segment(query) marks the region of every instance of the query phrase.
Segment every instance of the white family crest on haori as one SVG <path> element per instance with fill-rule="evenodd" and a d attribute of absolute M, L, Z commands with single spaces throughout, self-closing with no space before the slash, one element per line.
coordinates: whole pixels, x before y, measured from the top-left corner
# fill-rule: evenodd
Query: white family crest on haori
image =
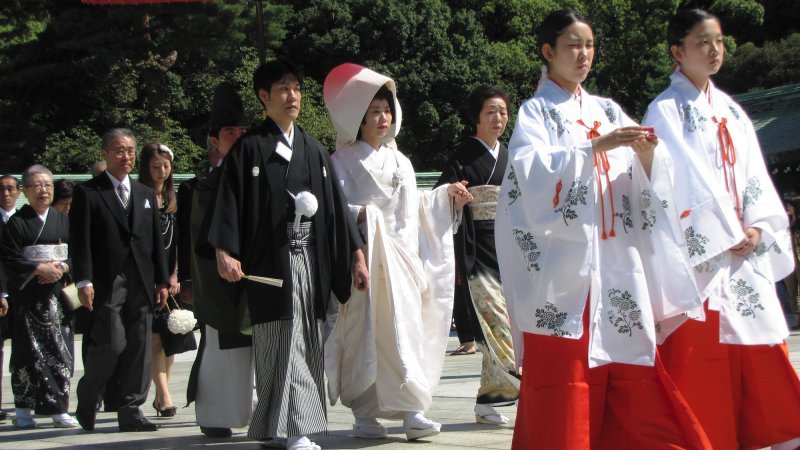
<path fill-rule="evenodd" d="M 251 172 L 253 177 L 258 177 L 260 173 L 260 169 L 258 166 L 254 166 Z"/>
<path fill-rule="evenodd" d="M 308 191 L 303 191 L 295 195 L 290 192 L 288 193 L 293 199 L 295 203 L 295 217 L 293 225 L 293 229 L 296 233 L 299 231 L 300 221 L 302 216 L 310 218 L 315 214 L 318 208 L 318 202 L 314 194 Z"/>
<path fill-rule="evenodd" d="M 145 199 L 145 201 L 144 208 L 146 209 L 150 209 L 151 207 L 150 202 L 149 204 L 149 199 Z"/>

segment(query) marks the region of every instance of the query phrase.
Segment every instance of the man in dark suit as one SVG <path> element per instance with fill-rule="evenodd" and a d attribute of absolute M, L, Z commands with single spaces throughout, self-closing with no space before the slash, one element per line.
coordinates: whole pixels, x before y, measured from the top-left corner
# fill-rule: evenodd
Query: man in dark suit
<path fill-rule="evenodd" d="M 5 224 L 8 220 L 16 211 L 15 205 L 20 193 L 18 182 L 16 178 L 10 175 L 5 175 L 0 178 L 0 237 L 2 236 Z M 4 367 L 4 361 L 3 348 L 5 338 L 11 336 L 8 314 L 9 306 L 5 289 L 5 277 L 4 268 L 0 262 L 0 367 Z M 7 415 L 4 411 L 0 411 L 0 421 L 7 420 Z M 0 401 L 2 398 L 2 391 L 0 387 Z"/>
<path fill-rule="evenodd" d="M 153 308 L 161 308 L 166 304 L 168 273 L 163 253 L 157 203 L 152 189 L 130 179 L 129 174 L 135 165 L 136 141 L 129 129 L 114 129 L 104 134 L 101 151 L 108 170 L 76 188 L 70 213 L 70 245 L 81 302 L 91 311 L 90 340 L 84 361 L 84 374 L 77 386 L 78 403 L 76 417 L 85 430 L 94 430 L 96 405 L 105 385 L 115 372 L 119 375 L 121 399 L 118 414 L 120 431 L 155 431 L 158 426 L 146 420 L 139 407 L 146 399 L 150 384 L 151 354 L 151 329 Z"/>

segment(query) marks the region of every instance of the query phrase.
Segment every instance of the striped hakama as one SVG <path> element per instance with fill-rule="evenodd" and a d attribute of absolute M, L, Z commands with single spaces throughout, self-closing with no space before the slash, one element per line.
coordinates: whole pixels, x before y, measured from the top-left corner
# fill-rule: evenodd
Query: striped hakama
<path fill-rule="evenodd" d="M 299 231 L 295 232 L 291 221 L 287 227 L 290 245 L 290 258 L 293 292 L 293 319 L 272 321 L 253 325 L 253 341 L 255 356 L 258 402 L 248 434 L 250 438 L 260 440 L 298 436 L 327 432 L 327 419 L 324 401 L 324 380 L 322 330 L 322 321 L 315 318 L 314 309 L 314 261 L 315 255 L 312 222 L 301 222 Z"/>

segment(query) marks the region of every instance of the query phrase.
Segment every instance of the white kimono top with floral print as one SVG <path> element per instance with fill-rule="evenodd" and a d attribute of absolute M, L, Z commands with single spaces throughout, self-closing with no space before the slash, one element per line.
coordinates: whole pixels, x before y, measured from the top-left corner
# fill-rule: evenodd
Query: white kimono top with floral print
<path fill-rule="evenodd" d="M 662 173 L 654 174 L 653 188 L 657 197 L 671 206 L 664 211 L 673 230 L 672 251 L 681 254 L 685 265 L 693 269 L 693 276 L 684 280 L 676 279 L 660 280 L 674 284 L 694 284 L 703 297 L 708 299 L 708 309 L 720 311 L 720 341 L 724 343 L 752 345 L 781 343 L 789 334 L 773 283 L 785 277 L 793 268 L 787 217 L 765 166 L 753 125 L 740 106 L 711 83 L 706 93 L 701 92 L 680 70 L 671 75 L 671 85 L 649 105 L 644 123 L 654 127 L 667 152 L 669 162 L 660 166 Z M 745 237 L 743 231 L 750 227 L 761 229 L 761 240 L 754 252 L 743 258 L 728 251 Z M 662 331 L 674 328 L 677 321 L 668 319 L 659 324 Z M 690 318 L 703 319 L 702 309 L 687 314 Z"/>
<path fill-rule="evenodd" d="M 655 317 L 663 318 L 664 313 L 678 315 L 701 304 L 697 292 L 682 299 L 683 304 L 665 306 L 661 291 L 648 286 L 639 247 L 641 242 L 647 240 L 645 251 L 650 251 L 649 237 L 656 222 L 656 210 L 663 209 L 649 191 L 650 182 L 631 148 L 625 147 L 594 155 L 589 137 L 591 129 L 603 136 L 619 127 L 636 125 L 615 102 L 582 91 L 575 97 L 550 80 L 543 79 L 534 97 L 522 104 L 509 146 L 509 163 L 499 197 L 496 224 L 496 237 L 503 287 L 517 331 L 576 339 L 589 332 L 588 360 L 590 367 L 616 362 L 646 365 L 654 365 L 656 344 Z M 582 319 L 588 296 L 589 330 L 584 330 Z M 663 162 L 656 156 L 653 167 Z M 522 342 L 516 335 L 515 346 Z"/>

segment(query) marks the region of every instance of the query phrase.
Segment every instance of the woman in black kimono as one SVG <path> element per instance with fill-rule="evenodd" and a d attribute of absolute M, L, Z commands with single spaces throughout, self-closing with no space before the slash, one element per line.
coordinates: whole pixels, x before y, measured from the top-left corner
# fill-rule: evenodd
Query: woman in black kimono
<path fill-rule="evenodd" d="M 476 130 L 475 135 L 464 140 L 456 149 L 442 173 L 437 185 L 464 180 L 475 200 L 463 209 L 462 226 L 454 238 L 457 265 L 456 292 L 463 300 L 463 307 L 471 313 L 475 337 L 482 349 L 483 361 L 481 382 L 474 411 L 477 423 L 505 424 L 509 421 L 493 407 L 513 404 L 519 395 L 511 327 L 500 281 L 494 235 L 494 222 L 497 197 L 508 159 L 508 149 L 498 140 L 508 124 L 508 101 L 505 93 L 494 87 L 482 85 L 472 90 L 467 101 L 467 117 Z"/>
<path fill-rule="evenodd" d="M 69 221 L 66 215 L 50 207 L 53 197 L 52 173 L 42 165 L 33 165 L 22 175 L 23 191 L 29 203 L 9 220 L 0 245 L 8 277 L 8 290 L 14 321 L 11 358 L 12 386 L 16 407 L 14 423 L 17 429 L 29 429 L 38 426 L 31 413 L 51 415 L 54 427 L 65 428 L 77 427 L 77 423 L 68 413 L 70 382 L 74 367 L 72 313 L 61 298 L 61 292 L 70 269 L 68 255 Z"/>

